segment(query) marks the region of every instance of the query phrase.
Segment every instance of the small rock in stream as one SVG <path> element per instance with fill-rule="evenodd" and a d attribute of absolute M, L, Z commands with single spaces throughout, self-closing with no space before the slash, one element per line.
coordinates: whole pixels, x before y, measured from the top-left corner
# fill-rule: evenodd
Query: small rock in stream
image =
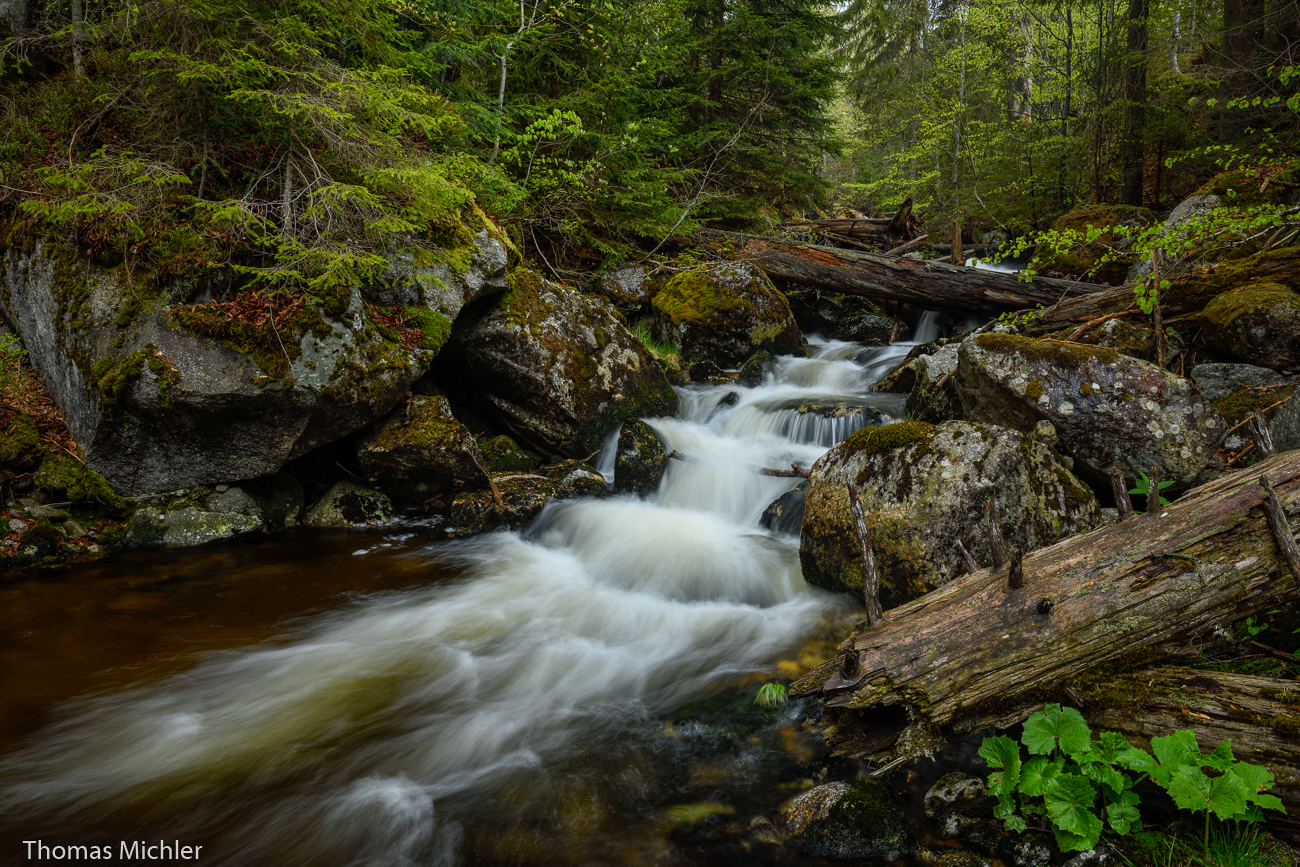
<path fill-rule="evenodd" d="M 872 780 L 857 780 L 852 782 L 835 782 L 818 786 L 786 803 L 781 810 L 781 819 L 788 843 L 801 850 L 804 855 L 837 859 L 880 858 L 893 861 L 915 850 L 915 844 L 895 808 L 885 784 Z"/>
<path fill-rule="evenodd" d="M 664 473 L 668 454 L 658 436 L 648 424 L 638 419 L 633 419 L 624 424 L 617 440 L 614 480 L 615 491 L 636 493 L 644 496 L 654 492 L 658 487 Z"/>

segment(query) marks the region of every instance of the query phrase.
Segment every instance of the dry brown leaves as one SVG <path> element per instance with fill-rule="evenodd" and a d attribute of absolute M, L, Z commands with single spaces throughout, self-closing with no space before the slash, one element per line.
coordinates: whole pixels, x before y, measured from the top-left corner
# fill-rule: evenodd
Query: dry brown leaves
<path fill-rule="evenodd" d="M 400 307 L 390 307 L 391 313 L 382 313 L 380 308 L 368 302 L 364 302 L 364 306 L 374 321 L 394 332 L 408 351 L 419 347 L 423 339 L 423 334 L 420 329 L 407 324 L 409 317 L 403 315 Z"/>

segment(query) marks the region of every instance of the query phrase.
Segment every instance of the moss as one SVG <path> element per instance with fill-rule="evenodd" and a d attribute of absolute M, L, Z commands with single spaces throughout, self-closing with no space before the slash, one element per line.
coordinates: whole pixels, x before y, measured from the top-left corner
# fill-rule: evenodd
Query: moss
<path fill-rule="evenodd" d="M 120 362 L 109 366 L 95 381 L 97 389 L 110 404 L 116 402 L 128 386 L 138 378 L 143 371 L 147 358 L 153 351 L 152 344 L 148 347 L 139 349 Z M 95 370 L 100 371 L 104 358 L 95 363 Z"/>
<path fill-rule="evenodd" d="M 403 311 L 409 325 L 419 329 L 423 335 L 420 346 L 421 349 L 436 352 L 440 350 L 450 336 L 451 330 L 451 322 L 444 316 L 426 307 L 410 307 Z"/>
<path fill-rule="evenodd" d="M 40 453 L 41 443 L 39 431 L 34 420 L 31 416 L 23 414 L 18 416 L 9 423 L 0 436 L 0 467 L 19 468 L 32 462 Z"/>
<path fill-rule="evenodd" d="M 716 282 L 706 271 L 685 271 L 676 275 L 654 296 L 652 303 L 655 308 L 676 323 L 685 324 L 708 321 L 718 315 L 742 307 L 744 303 L 738 293 L 720 293 Z"/>
<path fill-rule="evenodd" d="M 889 451 L 928 439 L 934 432 L 934 425 L 923 422 L 902 422 L 879 427 L 865 427 L 844 440 L 841 446 L 846 456 L 861 452 L 873 454 Z"/>
<path fill-rule="evenodd" d="M 1126 258 L 1103 262 L 1112 247 L 1123 250 L 1127 245 L 1123 240 L 1130 226 L 1146 226 L 1156 221 L 1155 215 L 1147 209 L 1126 205 L 1099 205 L 1073 211 L 1059 218 L 1053 225 L 1053 230 L 1084 233 L 1091 227 L 1108 229 L 1092 243 L 1079 242 L 1062 252 L 1043 250 L 1036 255 L 1031 267 L 1039 271 L 1055 271 L 1080 276 L 1085 275 L 1100 282 L 1117 283 L 1123 280 L 1131 264 Z"/>
<path fill-rule="evenodd" d="M 482 443 L 481 449 L 492 471 L 504 473 L 525 471 L 538 467 L 542 462 L 542 457 L 520 447 L 510 436 L 500 435 Z"/>
<path fill-rule="evenodd" d="M 1290 738 L 1296 738 L 1300 737 L 1300 719 L 1295 716 L 1284 715 L 1269 718 L 1265 721 L 1268 727 L 1281 734 Z"/>
<path fill-rule="evenodd" d="M 1300 693 L 1270 687 L 1266 687 L 1259 691 L 1260 697 L 1273 701 L 1295 706 L 1300 706 Z"/>
<path fill-rule="evenodd" d="M 1006 353 L 1018 353 L 1029 359 L 1048 362 L 1055 367 L 1071 370 L 1075 370 L 1094 358 L 1103 363 L 1119 359 L 1118 353 L 1106 348 L 1076 345 L 1059 341 L 1038 339 L 1006 334 L 985 334 L 975 337 L 976 345 L 981 349 Z"/>
<path fill-rule="evenodd" d="M 1276 390 L 1246 391 L 1239 392 L 1214 401 L 1215 408 L 1230 426 L 1237 424 L 1256 411 L 1262 411 L 1276 403 L 1290 397 L 1296 388 L 1292 386 Z"/>
<path fill-rule="evenodd" d="M 1295 291 L 1300 291 L 1300 248 L 1288 247 L 1257 254 L 1245 259 L 1200 270 L 1182 273 L 1171 278 L 1171 286 L 1161 294 L 1161 300 L 1166 306 L 1169 313 L 1182 314 L 1200 310 L 1213 299 L 1224 292 L 1256 282 L 1270 282 L 1285 286 Z"/>
<path fill-rule="evenodd" d="M 1032 400 L 1038 400 L 1045 393 L 1041 382 L 1037 380 L 1032 380 L 1026 384 L 1025 392 L 1025 396 Z"/>
<path fill-rule="evenodd" d="M 393 423 L 385 423 L 376 433 L 375 444 L 387 452 L 402 446 L 412 446 L 424 449 L 435 449 L 449 446 L 459 439 L 463 426 L 454 418 L 442 410 L 443 398 L 414 398 L 405 418 L 396 415 Z"/>
<path fill-rule="evenodd" d="M 103 477 L 86 467 L 67 454 L 52 454 L 45 457 L 36 476 L 35 482 L 37 486 L 47 491 L 58 494 L 70 502 L 94 500 L 109 508 L 114 513 L 120 515 L 128 512 L 128 503 L 116 493 Z"/>
<path fill-rule="evenodd" d="M 1093 390 L 1090 383 L 1081 381 L 1079 385 L 1079 392 L 1081 396 L 1087 396 L 1091 395 Z"/>
<path fill-rule="evenodd" d="M 1273 282 L 1263 282 L 1240 287 L 1218 295 L 1206 305 L 1202 315 L 1209 324 L 1221 329 L 1231 326 L 1241 317 L 1253 313 L 1260 317 L 1269 318 L 1278 307 L 1288 307 L 1295 311 L 1300 311 L 1300 296 L 1286 287 Z"/>
<path fill-rule="evenodd" d="M 1214 195 L 1220 197 L 1225 205 L 1236 207 L 1251 207 L 1272 204 L 1285 204 L 1291 188 L 1285 184 L 1269 184 L 1261 191 L 1263 184 L 1255 168 L 1242 168 L 1223 172 L 1208 181 L 1196 192 L 1200 195 Z"/>

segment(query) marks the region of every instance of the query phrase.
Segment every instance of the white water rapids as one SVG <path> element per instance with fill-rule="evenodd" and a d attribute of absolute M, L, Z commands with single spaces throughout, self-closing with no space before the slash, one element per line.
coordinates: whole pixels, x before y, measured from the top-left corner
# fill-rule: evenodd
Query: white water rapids
<path fill-rule="evenodd" d="M 467 825 L 492 817 L 543 813 L 583 775 L 577 758 L 594 750 L 608 755 L 607 782 L 586 785 L 596 798 L 635 795 L 637 763 L 655 762 L 647 746 L 673 714 L 737 674 L 766 671 L 847 602 L 806 587 L 800 575 L 797 538 L 760 529 L 762 510 L 798 480 L 755 474 L 754 467 L 808 467 L 837 440 L 882 416 L 853 408 L 864 403 L 898 415 L 899 397 L 868 392 L 869 384 L 899 361 L 911 342 L 877 349 L 817 340 L 809 358 L 780 358 L 764 385 L 685 388 L 677 418 L 650 420 L 668 446 L 694 459 L 671 462 L 658 493 L 648 498 L 626 496 L 552 503 L 529 529 L 413 548 L 403 555 L 460 573 L 453 581 L 373 595 L 298 624 L 272 642 L 207 655 L 189 669 L 149 684 L 71 702 L 58 719 L 0 761 L 0 813 L 6 826 L 90 842 L 107 827 L 208 844 L 203 861 L 230 864 L 449 864 L 457 862 Z M 848 406 L 834 419 L 798 411 L 797 405 L 814 399 Z M 934 338 L 934 320 L 928 314 L 915 337 Z"/>

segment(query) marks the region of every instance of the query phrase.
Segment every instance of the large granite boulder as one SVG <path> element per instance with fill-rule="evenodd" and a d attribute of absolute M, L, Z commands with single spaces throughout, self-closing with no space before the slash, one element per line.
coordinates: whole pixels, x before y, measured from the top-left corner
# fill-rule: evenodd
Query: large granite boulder
<path fill-rule="evenodd" d="M 966 418 L 1029 432 L 1042 419 L 1051 422 L 1058 432 L 1061 451 L 1075 459 L 1075 472 L 1095 486 L 1108 488 L 1110 472 L 1117 467 L 1128 481 L 1155 466 L 1161 478 L 1191 484 L 1214 459 L 1226 427 L 1218 412 L 1189 381 L 1146 362 L 1121 355 L 1113 350 L 1002 334 L 982 334 L 963 342 L 955 379 Z"/>
<path fill-rule="evenodd" d="M 683 361 L 709 360 L 723 367 L 737 367 L 757 351 L 766 349 L 774 354 L 803 354 L 803 338 L 786 299 L 757 266 L 742 263 L 729 263 L 715 266 L 705 266 L 676 274 L 655 293 L 652 301 L 654 338 L 679 345 Z"/>
<path fill-rule="evenodd" d="M 476 440 L 466 427 L 453 416 L 446 398 L 442 396 L 413 396 L 407 404 L 390 414 L 359 442 L 357 452 L 358 462 L 372 483 L 397 503 L 418 503 L 460 487 L 484 488 L 488 481 L 488 466 Z"/>
<path fill-rule="evenodd" d="M 223 484 L 217 488 L 201 486 L 143 497 L 127 528 L 127 544 L 134 547 L 189 547 L 266 532 L 268 524 L 263 505 L 254 492 L 241 486 L 227 486 Z M 296 523 L 298 515 L 296 510 L 287 523 L 291 526 Z"/>
<path fill-rule="evenodd" d="M 225 301 L 178 302 L 195 288 L 144 286 L 125 266 L 103 267 L 64 247 L 13 233 L 3 254 L 0 308 L 21 336 L 38 377 L 61 410 L 87 464 L 126 496 L 277 473 L 285 462 L 354 431 L 385 415 L 425 370 L 447 323 L 417 322 L 422 334 L 399 334 L 377 322 L 358 288 L 338 290 L 310 305 L 293 302 L 277 321 L 258 321 L 247 312 L 261 304 L 248 292 Z M 438 315 L 422 307 L 416 313 L 427 318 Z"/>
<path fill-rule="evenodd" d="M 423 251 L 397 251 L 390 255 L 388 267 L 380 280 L 363 288 L 366 299 L 382 306 L 421 307 L 433 312 L 447 322 L 454 320 L 464 306 L 470 302 L 507 290 L 506 276 L 512 253 L 517 257 L 504 233 L 480 215 L 470 215 L 472 226 L 462 226 L 458 245 L 435 254 Z"/>
<path fill-rule="evenodd" d="M 862 594 L 863 581 L 860 544 L 848 504 L 848 482 L 857 484 L 879 568 L 882 605 L 887 609 L 943 585 L 965 568 L 956 543 L 960 540 L 979 563 L 991 564 L 992 556 L 985 531 L 986 501 L 992 500 L 1008 549 L 1034 550 L 1058 538 L 1091 529 L 1101 521 L 1093 491 L 1072 475 L 1059 455 L 1038 439 L 993 425 L 951 421 L 939 425 L 911 422 L 862 429 L 829 451 L 812 466 L 802 528 L 800 557 L 806 581 L 826 589 Z"/>
<path fill-rule="evenodd" d="M 531 272 L 517 270 L 509 276 L 510 290 L 451 341 L 452 360 L 445 372 L 468 396 L 519 440 L 549 454 L 585 458 L 600 448 L 606 436 L 627 418 L 668 415 L 676 410 L 677 397 L 653 355 L 624 327 L 608 303 L 554 284 Z"/>
<path fill-rule="evenodd" d="M 1215 349 L 1248 363 L 1276 370 L 1295 370 L 1300 367 L 1300 295 L 1277 283 L 1258 283 L 1240 287 L 1215 297 L 1203 310 L 1201 316 L 1205 323 L 1204 338 Z"/>

